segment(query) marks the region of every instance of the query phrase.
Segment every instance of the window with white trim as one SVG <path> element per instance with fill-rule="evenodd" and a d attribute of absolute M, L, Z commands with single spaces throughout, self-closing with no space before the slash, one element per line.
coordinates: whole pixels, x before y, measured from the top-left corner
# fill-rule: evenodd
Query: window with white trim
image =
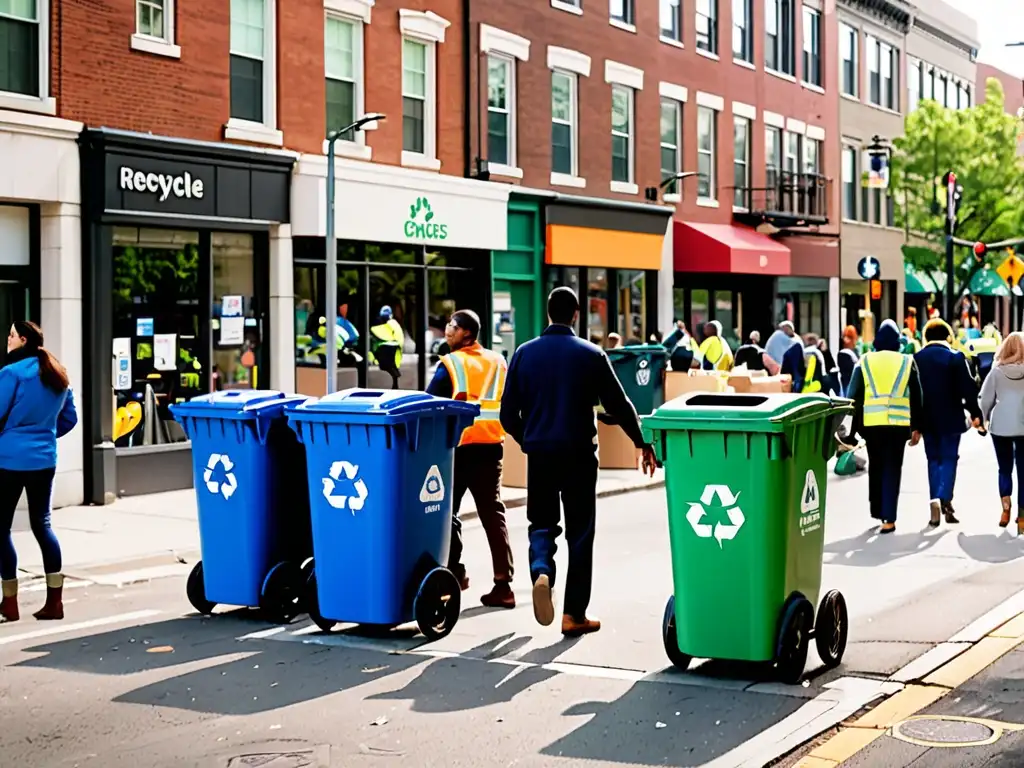
<path fill-rule="evenodd" d="M 717 199 L 716 168 L 716 130 L 717 114 L 715 110 L 708 107 L 698 106 L 697 123 L 698 175 L 698 199 L 713 200 Z"/>
<path fill-rule="evenodd" d="M 696 0 L 696 44 L 698 49 L 714 54 L 718 53 L 718 41 L 717 10 L 718 0 Z"/>
<path fill-rule="evenodd" d="M 765 133 L 765 149 L 766 185 L 770 188 L 778 187 L 782 166 L 782 129 L 772 126 L 766 126 Z"/>
<path fill-rule="evenodd" d="M 552 76 L 552 172 L 569 176 L 577 176 L 577 74 L 554 70 Z"/>
<path fill-rule="evenodd" d="M 621 23 L 631 25 L 635 24 L 635 10 L 634 6 L 635 0 L 609 0 L 610 18 Z"/>
<path fill-rule="evenodd" d="M 859 76 L 858 66 L 859 62 L 859 31 L 846 23 L 840 23 L 840 37 L 841 83 L 842 93 L 854 97 L 858 96 Z"/>
<path fill-rule="evenodd" d="M 362 70 L 363 62 L 362 49 L 363 27 L 361 22 L 328 14 L 325 17 L 325 82 L 326 104 L 326 134 L 352 124 L 362 112 L 363 90 Z M 356 141 L 354 130 L 340 136 L 343 141 Z"/>
<path fill-rule="evenodd" d="M 273 29 L 271 24 L 273 0 L 231 0 L 230 23 L 230 116 L 235 119 L 271 125 L 275 122 L 274 107 L 272 95 L 275 85 L 273 81 Z"/>
<path fill-rule="evenodd" d="M 612 181 L 629 183 L 633 182 L 634 170 L 633 166 L 634 144 L 633 136 L 634 126 L 634 90 L 624 85 L 612 85 Z"/>
<path fill-rule="evenodd" d="M 433 50 L 429 43 L 405 38 L 403 42 L 403 71 L 402 86 L 403 108 L 403 151 L 421 154 L 428 154 L 427 147 L 428 128 L 427 124 L 430 69 Z"/>
<path fill-rule="evenodd" d="M 505 56 L 492 54 L 487 57 L 488 87 L 488 161 L 499 165 L 516 166 L 515 147 L 515 60 Z"/>
<path fill-rule="evenodd" d="M 136 34 L 153 39 L 173 43 L 173 36 L 171 30 L 173 19 L 173 0 L 136 0 Z M 7 0 L 7 4 L 18 4 L 18 0 Z M 0 2 L 0 9 L 6 3 Z M 23 4 L 27 1 L 21 0 Z"/>
<path fill-rule="evenodd" d="M 681 0 L 660 0 L 660 36 L 664 39 L 680 42 L 682 41 L 682 36 Z"/>
<path fill-rule="evenodd" d="M 753 0 L 732 0 L 732 46 L 734 59 L 753 64 Z"/>
<path fill-rule="evenodd" d="M 857 148 L 844 144 L 842 152 L 843 218 L 854 222 L 857 218 L 856 204 L 857 194 Z"/>
<path fill-rule="evenodd" d="M 784 170 L 790 174 L 796 174 L 800 172 L 801 168 L 801 142 L 803 138 L 800 134 L 790 131 L 785 131 L 784 160 Z"/>
<path fill-rule="evenodd" d="M 44 92 L 46 80 L 44 47 L 50 42 L 42 39 L 44 27 L 41 12 L 48 12 L 48 3 L 31 0 L 0 0 L 0 80 L 0 92 L 4 92 L 40 98 L 47 96 Z"/>
<path fill-rule="evenodd" d="M 734 191 L 733 205 L 742 208 L 748 207 L 747 196 L 748 191 L 751 187 L 750 164 L 750 153 L 751 149 L 750 132 L 751 121 L 747 118 L 739 116 L 734 116 L 734 177 L 733 181 Z"/>
<path fill-rule="evenodd" d="M 681 172 L 682 128 L 682 104 L 676 100 L 662 97 L 660 104 L 660 177 L 662 181 Z M 680 195 L 679 179 L 675 179 L 665 187 L 665 194 Z"/>
<path fill-rule="evenodd" d="M 908 111 L 912 111 L 916 110 L 922 97 L 922 69 L 920 61 L 914 58 L 908 58 Z"/>
<path fill-rule="evenodd" d="M 802 40 L 803 38 L 802 71 L 803 81 L 814 86 L 821 87 L 823 82 L 822 78 L 821 51 L 822 16 L 820 11 L 805 5 L 803 11 Z"/>
<path fill-rule="evenodd" d="M 822 150 L 822 141 L 806 137 L 803 140 L 803 172 L 807 174 L 821 174 Z"/>
<path fill-rule="evenodd" d="M 869 76 L 869 102 L 875 105 L 898 111 L 899 107 L 898 80 L 898 67 L 899 53 L 891 45 L 884 43 L 869 34 L 866 38 L 867 61 Z"/>
<path fill-rule="evenodd" d="M 795 22 L 793 0 L 765 0 L 765 67 L 780 73 L 791 75 L 795 75 L 794 28 Z"/>

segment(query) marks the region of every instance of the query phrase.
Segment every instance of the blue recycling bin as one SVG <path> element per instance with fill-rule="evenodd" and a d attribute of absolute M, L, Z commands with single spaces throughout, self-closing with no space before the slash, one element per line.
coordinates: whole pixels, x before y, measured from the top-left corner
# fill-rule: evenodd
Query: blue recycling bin
<path fill-rule="evenodd" d="M 233 390 L 204 395 L 169 408 L 191 441 L 202 557 L 189 576 L 186 593 L 195 610 L 208 615 L 218 603 L 259 608 L 272 620 L 286 624 L 303 610 L 312 548 L 304 449 L 287 425 L 285 409 L 299 405 L 308 398 L 269 390 Z"/>
<path fill-rule="evenodd" d="M 450 544 L 454 450 L 464 430 L 479 413 L 479 406 L 412 391 L 350 389 L 310 401 L 287 411 L 288 422 L 306 448 L 315 567 L 309 579 L 306 602 L 311 618 L 325 632 L 339 622 L 391 627 L 415 620 L 424 634 L 432 640 L 447 635 L 457 621 L 461 603 L 460 584 L 446 566 Z"/>

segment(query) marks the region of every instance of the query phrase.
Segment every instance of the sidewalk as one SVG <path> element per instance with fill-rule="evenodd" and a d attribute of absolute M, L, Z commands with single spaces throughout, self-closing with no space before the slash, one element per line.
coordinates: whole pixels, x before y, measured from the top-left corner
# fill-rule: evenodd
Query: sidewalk
<path fill-rule="evenodd" d="M 123 583 L 187 572 L 199 557 L 199 540 L 195 494 L 193 489 L 125 498 L 103 507 L 90 506 L 66 507 L 53 512 L 53 527 L 62 547 L 65 573 L 70 577 L 87 579 L 100 583 Z M 664 481 L 662 471 L 658 470 L 653 480 L 634 470 L 601 470 L 598 484 L 598 497 L 606 497 L 662 485 Z M 40 577 L 43 573 L 40 553 L 28 526 L 27 514 L 20 510 L 15 519 L 13 538 L 19 554 L 19 569 L 27 575 Z M 503 488 L 502 495 L 508 509 L 525 507 L 527 489 Z M 462 516 L 464 520 L 477 518 L 472 496 L 467 494 L 463 501 Z"/>

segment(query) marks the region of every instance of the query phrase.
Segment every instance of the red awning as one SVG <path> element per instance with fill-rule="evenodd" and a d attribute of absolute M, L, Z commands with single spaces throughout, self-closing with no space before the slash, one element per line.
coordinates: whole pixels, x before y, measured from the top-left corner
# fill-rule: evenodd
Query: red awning
<path fill-rule="evenodd" d="M 751 228 L 727 224 L 691 223 L 676 221 L 673 234 L 674 270 L 680 272 L 760 274 L 767 275 L 791 275 L 791 252 L 787 246 Z"/>

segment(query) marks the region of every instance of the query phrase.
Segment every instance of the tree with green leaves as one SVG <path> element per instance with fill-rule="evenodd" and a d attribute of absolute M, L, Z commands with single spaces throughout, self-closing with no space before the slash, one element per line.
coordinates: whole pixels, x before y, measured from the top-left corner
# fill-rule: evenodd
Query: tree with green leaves
<path fill-rule="evenodd" d="M 931 244 L 931 249 L 909 249 L 906 257 L 915 268 L 944 270 L 946 191 L 940 181 L 944 173 L 953 170 L 963 190 L 955 236 L 968 241 L 994 242 L 1024 235 L 1024 164 L 1017 153 L 1018 119 L 1005 112 L 1003 88 L 998 80 L 991 78 L 987 81 L 985 102 L 966 109 L 948 109 L 931 100 L 923 100 L 917 109 L 906 116 L 905 135 L 895 140 L 890 173 L 890 184 L 898 201 L 897 223 L 910 234 Z M 970 272 L 973 260 L 968 248 L 956 248 L 956 264 Z"/>

